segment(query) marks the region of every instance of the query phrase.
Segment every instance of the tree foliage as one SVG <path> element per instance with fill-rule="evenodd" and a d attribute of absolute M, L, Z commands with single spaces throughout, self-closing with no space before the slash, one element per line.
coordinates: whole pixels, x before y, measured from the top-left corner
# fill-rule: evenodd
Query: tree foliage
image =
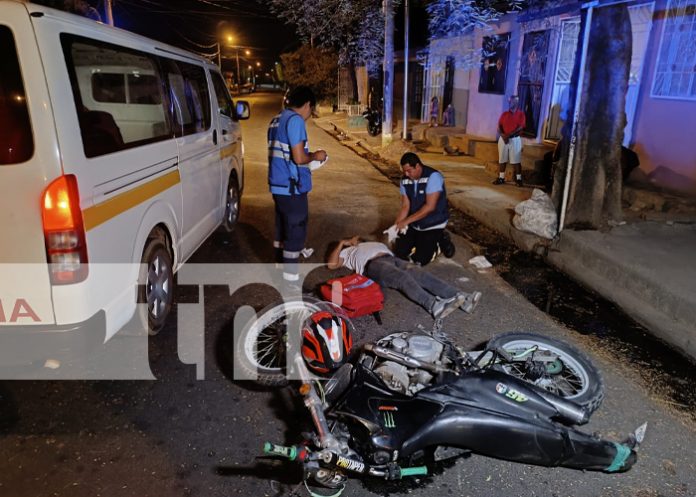
<path fill-rule="evenodd" d="M 495 9 L 491 0 L 482 1 L 478 0 L 434 0 L 425 7 L 429 15 L 429 34 L 431 39 L 455 37 L 466 35 L 472 32 L 474 28 L 488 28 L 489 24 L 498 20 L 502 13 Z"/>
<path fill-rule="evenodd" d="M 505 12 L 519 10 L 524 6 L 526 0 L 510 0 L 502 3 L 497 0 L 433 0 L 425 7 L 429 17 L 429 37 L 431 42 L 438 39 L 460 37 L 471 34 L 477 28 L 487 31 L 492 31 L 491 25 L 499 20 Z M 450 50 L 450 55 L 454 57 L 458 67 L 463 68 L 470 68 L 480 64 L 482 58 L 491 55 L 494 50 L 457 44 L 454 48 Z M 496 36 L 492 35 L 488 39 L 491 46 L 495 46 L 497 41 Z M 419 54 L 419 58 L 427 61 L 428 51 Z"/>
<path fill-rule="evenodd" d="M 329 48 L 337 52 L 341 64 L 367 65 L 369 71 L 379 67 L 383 53 L 383 41 L 384 19 L 379 2 L 372 0 L 269 0 L 271 11 L 288 23 L 295 26 L 298 35 L 309 45 Z"/>
<path fill-rule="evenodd" d="M 292 86 L 305 85 L 311 87 L 318 99 L 327 100 L 334 100 L 336 92 L 337 58 L 335 52 L 325 49 L 303 45 L 297 51 L 281 55 L 285 80 Z"/>

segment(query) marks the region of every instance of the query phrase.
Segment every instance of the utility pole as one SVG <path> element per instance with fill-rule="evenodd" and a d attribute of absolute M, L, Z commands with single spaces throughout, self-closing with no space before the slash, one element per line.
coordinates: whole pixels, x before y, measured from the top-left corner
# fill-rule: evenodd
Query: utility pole
<path fill-rule="evenodd" d="M 241 76 L 240 72 L 239 55 L 239 47 L 236 47 L 236 56 L 237 76 L 237 91 L 241 93 Z"/>
<path fill-rule="evenodd" d="M 394 53 L 394 23 L 393 0 L 384 0 L 383 5 L 385 21 L 384 61 L 383 66 L 384 75 L 383 90 L 383 115 L 382 138 L 382 146 L 387 146 L 392 142 L 393 100 L 393 83 Z"/>
<path fill-rule="evenodd" d="M 112 0 L 105 0 L 105 10 L 106 20 L 108 25 L 114 26 L 114 22 L 112 8 Z"/>
<path fill-rule="evenodd" d="M 408 134 L 407 128 L 408 126 L 408 87 L 409 65 L 409 0 L 405 0 L 404 4 L 404 78 L 403 105 L 403 125 L 402 136 L 403 140 L 407 140 Z"/>

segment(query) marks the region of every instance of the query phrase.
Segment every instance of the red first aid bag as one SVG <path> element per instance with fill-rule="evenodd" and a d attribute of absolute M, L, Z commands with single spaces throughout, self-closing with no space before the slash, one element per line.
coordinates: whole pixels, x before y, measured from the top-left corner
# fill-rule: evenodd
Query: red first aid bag
<path fill-rule="evenodd" d="M 357 317 L 369 314 L 373 314 L 379 324 L 381 324 L 379 313 L 383 308 L 384 297 L 380 286 L 374 281 L 362 275 L 356 273 L 343 277 L 330 280 L 320 288 L 322 296 L 325 300 L 330 301 L 344 309 L 349 318 Z"/>

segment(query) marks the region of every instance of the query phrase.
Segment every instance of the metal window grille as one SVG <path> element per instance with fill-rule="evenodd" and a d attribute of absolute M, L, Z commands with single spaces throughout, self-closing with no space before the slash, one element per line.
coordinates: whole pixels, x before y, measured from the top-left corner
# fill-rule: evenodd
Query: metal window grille
<path fill-rule="evenodd" d="M 663 24 L 663 29 L 653 83 L 652 92 L 653 97 L 696 100 L 696 0 L 669 0 L 667 12 Z"/>

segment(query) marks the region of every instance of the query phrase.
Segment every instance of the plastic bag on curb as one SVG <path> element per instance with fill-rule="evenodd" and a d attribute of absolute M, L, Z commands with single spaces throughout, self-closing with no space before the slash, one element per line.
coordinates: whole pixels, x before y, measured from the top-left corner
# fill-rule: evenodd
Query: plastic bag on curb
<path fill-rule="evenodd" d="M 552 239 L 556 236 L 557 230 L 557 216 L 555 207 L 549 196 L 541 190 L 535 188 L 530 199 L 518 203 L 515 207 L 515 215 L 512 221 L 514 227 L 520 230 L 532 233 L 544 238 Z"/>
<path fill-rule="evenodd" d="M 469 263 L 473 265 L 477 268 L 480 269 L 484 269 L 492 267 L 492 264 L 484 257 L 486 256 L 479 255 L 481 256 L 476 256 L 470 259 Z"/>

